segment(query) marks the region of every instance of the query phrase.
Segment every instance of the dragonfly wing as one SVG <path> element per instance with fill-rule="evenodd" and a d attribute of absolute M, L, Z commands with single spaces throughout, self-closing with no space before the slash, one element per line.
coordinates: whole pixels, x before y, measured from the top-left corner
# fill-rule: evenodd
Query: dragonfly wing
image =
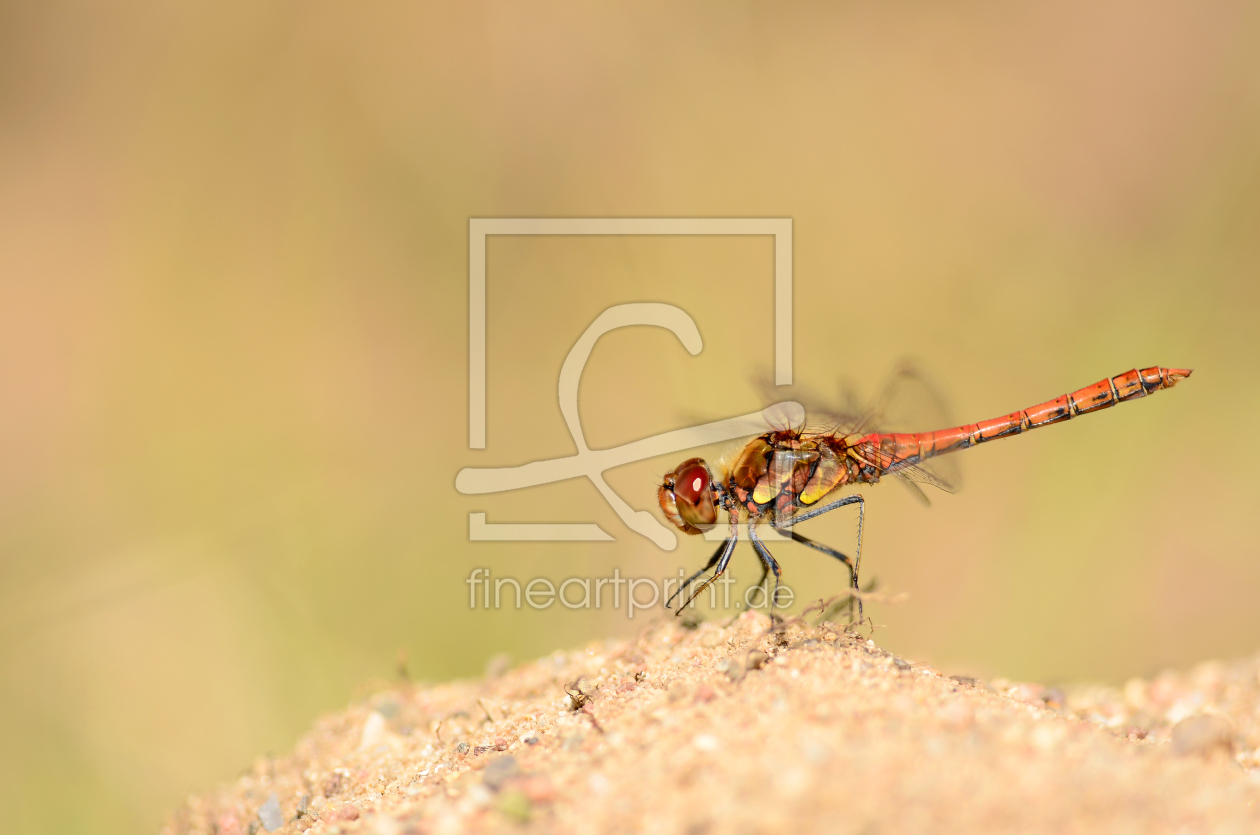
<path fill-rule="evenodd" d="M 957 486 L 949 480 L 917 463 L 897 456 L 868 442 L 851 448 L 851 451 L 875 467 L 884 475 L 895 475 L 903 479 L 917 492 L 922 493 L 918 485 L 927 484 L 948 493 L 956 492 Z"/>
<path fill-rule="evenodd" d="M 929 497 L 925 491 L 916 483 L 907 479 L 898 479 L 898 483 L 903 485 L 925 506 L 930 506 L 931 502 Z"/>
<path fill-rule="evenodd" d="M 858 428 L 857 433 L 882 432 L 913 432 L 930 431 L 956 425 L 945 398 L 918 362 L 903 357 L 870 412 L 866 425 Z M 891 461 L 882 469 L 886 473 L 895 473 L 910 482 L 931 485 L 947 492 L 955 492 L 961 483 L 961 472 L 957 456 L 948 456 L 911 463 Z"/>
<path fill-rule="evenodd" d="M 791 400 L 801 404 L 805 408 L 807 424 L 801 431 L 817 434 L 831 433 L 841 436 L 852 433 L 862 419 L 862 412 L 851 404 L 837 405 L 824 395 L 802 384 L 787 386 L 776 386 L 771 377 L 764 373 L 753 376 L 753 382 L 762 401 L 767 405 L 784 400 Z"/>
<path fill-rule="evenodd" d="M 921 494 L 923 491 L 917 486 L 921 484 L 927 484 L 948 493 L 957 492 L 957 486 L 919 465 L 911 464 L 906 464 L 894 470 L 892 474 L 899 476 L 908 485 Z M 924 496 L 925 502 L 928 497 Z"/>
<path fill-rule="evenodd" d="M 845 382 L 840 383 L 838 397 L 827 398 L 801 385 L 776 387 L 768 374 L 753 379 L 766 403 L 791 398 L 805 407 L 808 424 L 803 430 L 808 433 L 828 433 L 839 437 L 870 433 L 928 431 L 956 425 L 945 399 L 916 360 L 902 359 L 870 408 L 859 408 L 854 386 Z M 916 485 L 927 484 L 952 493 L 961 485 L 961 472 L 955 455 L 913 463 L 888 461 L 882 472 L 900 475 L 924 502 L 928 497 Z"/>

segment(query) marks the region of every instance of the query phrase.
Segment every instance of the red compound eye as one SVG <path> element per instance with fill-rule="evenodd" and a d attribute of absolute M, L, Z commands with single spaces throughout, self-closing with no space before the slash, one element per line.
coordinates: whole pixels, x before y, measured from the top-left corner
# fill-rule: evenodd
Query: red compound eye
<path fill-rule="evenodd" d="M 667 483 L 672 480 L 672 491 L 667 486 L 662 493 L 662 506 L 668 515 L 672 512 L 678 519 L 670 518 L 688 533 L 698 533 L 710 529 L 716 523 L 717 513 L 710 487 L 710 474 L 702 459 L 694 458 L 681 463 L 667 479 Z"/>
<path fill-rule="evenodd" d="M 707 469 L 701 464 L 697 463 L 689 466 L 685 466 L 676 471 L 675 494 L 693 505 L 699 505 L 708 493 L 709 489 L 709 475 Z"/>

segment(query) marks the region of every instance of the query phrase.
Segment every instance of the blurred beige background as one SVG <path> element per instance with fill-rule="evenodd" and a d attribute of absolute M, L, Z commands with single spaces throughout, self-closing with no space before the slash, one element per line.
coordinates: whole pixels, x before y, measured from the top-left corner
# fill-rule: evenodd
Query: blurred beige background
<path fill-rule="evenodd" d="M 394 676 L 400 649 L 417 678 L 476 674 L 499 651 L 523 659 L 638 627 L 621 612 L 468 611 L 466 577 L 477 566 L 501 576 L 665 576 L 702 563 L 710 547 L 693 539 L 668 554 L 626 530 L 587 483 L 468 498 L 452 488 L 460 467 L 516 464 L 573 452 L 554 398 L 559 363 L 589 321 L 614 302 L 666 301 L 691 312 L 706 342 L 692 358 L 664 330 L 622 330 L 600 341 L 582 379 L 581 408 L 588 441 L 597 448 L 761 406 L 748 376 L 773 362 L 770 239 L 493 239 L 489 248 L 488 449 L 470 452 L 467 433 L 467 227 L 470 216 L 780 216 L 794 218 L 796 379 L 829 391 L 843 375 L 871 394 L 902 355 L 921 356 L 961 421 L 994 417 L 1145 363 L 1194 367 L 1195 377 L 1171 393 L 965 454 L 965 490 L 924 509 L 896 486 L 870 488 L 865 572 L 912 600 L 874 611 L 887 647 L 947 670 L 1043 680 L 1124 677 L 1260 648 L 1256 419 L 1260 416 L 1260 12 L 1252 2 L 875 5 L 625 3 L 594 9 L 555 5 L 286 2 L 0 4 L 0 803 L 6 832 L 149 832 L 183 795 L 231 778 L 264 751 L 284 751 L 318 714 L 342 706 L 364 680 Z M 619 541 L 594 544 L 469 544 L 469 511 L 500 521 L 598 522 Z M 780 546 L 788 580 L 804 598 L 838 590 L 843 572 L 811 552 Z M 608 473 L 622 496 L 646 510 L 674 456 Z M 817 538 L 845 548 L 853 517 L 810 522 Z M 735 575 L 755 579 L 752 551 L 740 551 Z"/>

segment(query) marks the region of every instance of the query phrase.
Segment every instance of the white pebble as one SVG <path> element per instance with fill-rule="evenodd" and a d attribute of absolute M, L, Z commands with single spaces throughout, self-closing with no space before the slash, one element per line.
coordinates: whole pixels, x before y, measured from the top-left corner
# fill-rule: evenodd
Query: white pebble
<path fill-rule="evenodd" d="M 383 741 L 386 727 L 386 719 L 381 713 L 373 711 L 369 716 L 364 726 L 360 744 L 360 748 L 364 749 L 373 747 Z"/>
<path fill-rule="evenodd" d="M 719 749 L 720 744 L 716 737 L 706 734 L 702 734 L 697 736 L 693 739 L 693 743 L 700 751 L 713 752 Z"/>

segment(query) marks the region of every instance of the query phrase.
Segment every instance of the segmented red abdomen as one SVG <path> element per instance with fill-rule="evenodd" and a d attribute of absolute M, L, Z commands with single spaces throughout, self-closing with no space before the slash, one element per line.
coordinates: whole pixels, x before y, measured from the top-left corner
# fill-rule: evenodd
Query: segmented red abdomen
<path fill-rule="evenodd" d="M 863 480 L 874 480 L 883 474 L 896 472 L 896 468 L 959 449 L 964 449 L 991 440 L 1020 434 L 1028 430 L 1110 407 L 1124 401 L 1140 398 L 1164 388 L 1170 388 L 1191 374 L 1191 370 L 1152 367 L 1140 370 L 1132 370 L 1030 408 L 978 423 L 929 432 L 878 434 L 866 435 L 854 448 L 860 453 L 865 449 L 879 450 L 872 457 L 871 465 L 878 470 L 874 479 L 863 476 Z"/>

